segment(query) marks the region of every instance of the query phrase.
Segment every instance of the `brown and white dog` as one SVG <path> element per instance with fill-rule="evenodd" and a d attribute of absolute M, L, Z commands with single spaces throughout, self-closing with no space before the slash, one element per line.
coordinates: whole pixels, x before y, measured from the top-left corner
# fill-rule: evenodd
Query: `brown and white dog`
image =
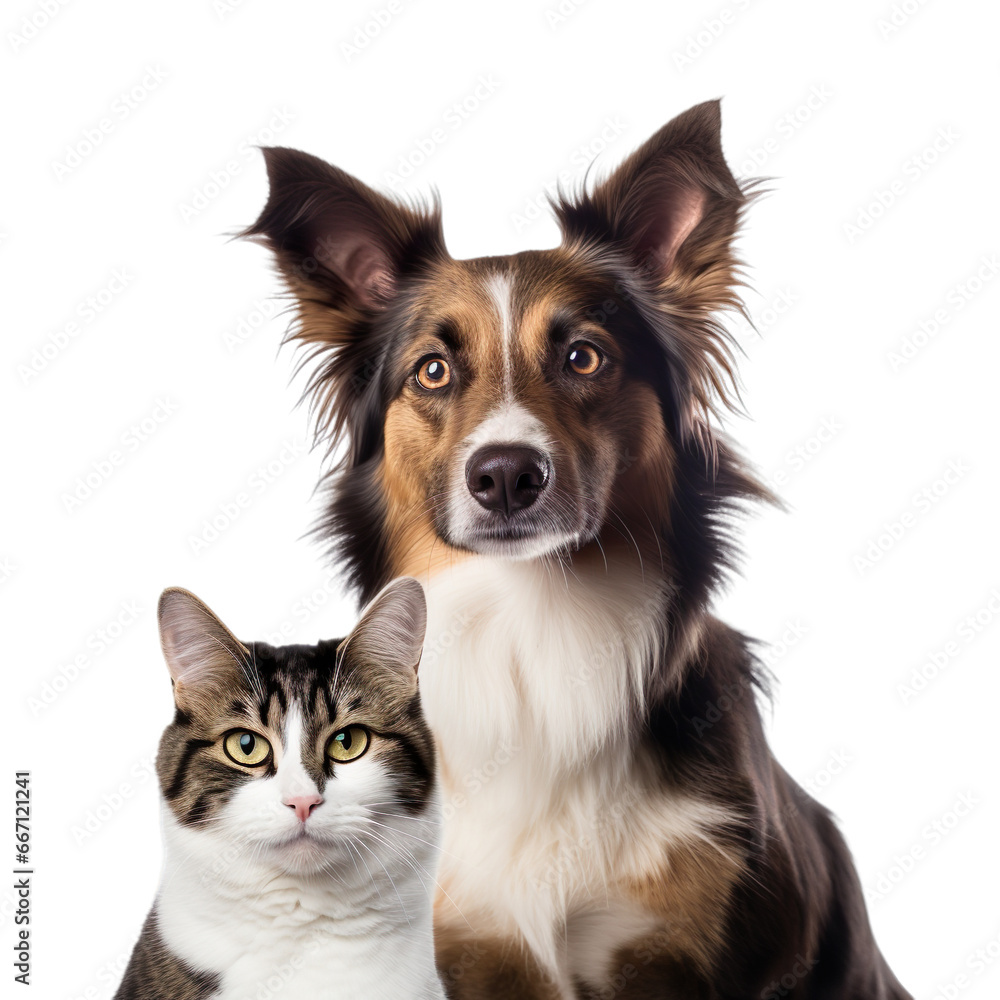
<path fill-rule="evenodd" d="M 715 407 L 730 405 L 735 391 L 728 339 L 717 315 L 740 306 L 733 238 L 753 190 L 733 179 L 721 151 L 719 106 L 697 105 L 667 124 L 594 189 L 553 204 L 565 238 L 556 249 L 457 261 L 445 249 L 437 207 L 417 208 L 391 200 L 317 158 L 287 148 L 266 149 L 271 195 L 258 221 L 245 234 L 269 246 L 298 308 L 294 332 L 316 365 L 309 386 L 321 440 L 347 445 L 329 479 L 329 505 L 320 530 L 334 544 L 362 600 L 399 574 L 415 575 L 427 586 L 430 618 L 421 675 L 423 704 L 441 751 L 446 823 L 436 927 L 440 968 L 451 996 L 462 998 L 808 998 L 812 1000 L 899 1000 L 908 996 L 878 953 L 847 847 L 829 815 L 786 774 L 767 749 L 756 699 L 764 681 L 749 640 L 712 616 L 709 602 L 730 561 L 730 516 L 747 501 L 772 499 L 709 422 Z"/>

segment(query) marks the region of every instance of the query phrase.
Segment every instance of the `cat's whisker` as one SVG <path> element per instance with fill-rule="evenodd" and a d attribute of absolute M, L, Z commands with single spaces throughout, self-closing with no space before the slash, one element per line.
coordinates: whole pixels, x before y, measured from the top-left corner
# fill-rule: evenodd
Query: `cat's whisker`
<path fill-rule="evenodd" d="M 383 870 L 399 902 L 403 914 L 407 921 L 408 925 L 413 926 L 408 913 L 394 881 L 388 870 L 376 853 L 361 840 L 357 840 L 358 846 L 363 847 L 368 851 Z"/>
<path fill-rule="evenodd" d="M 410 856 L 400 851 L 387 841 L 372 834 L 370 834 L 376 842 L 387 850 L 391 851 L 398 861 L 407 866 L 413 873 L 424 891 L 428 892 L 428 887 L 421 876 L 425 875 L 434 882 L 433 878 Z"/>
<path fill-rule="evenodd" d="M 421 865 L 421 870 L 430 879 L 437 890 L 448 900 L 471 931 L 475 930 L 474 926 L 468 919 L 457 903 L 438 880 L 424 869 Z M 415 864 L 420 865 L 411 855 L 408 860 Z M 403 860 L 407 860 L 407 856 L 402 856 Z"/>
<path fill-rule="evenodd" d="M 369 877 L 370 883 L 376 891 L 380 900 L 384 902 L 378 883 L 363 857 L 358 849 L 357 856 L 360 861 L 367 872 Z M 345 841 L 349 846 L 357 850 L 361 845 L 360 840 L 352 838 Z"/>
<path fill-rule="evenodd" d="M 390 825 L 378 822 L 374 820 L 369 820 L 369 822 L 378 827 L 398 833 L 420 843 L 436 849 L 442 853 L 454 858 L 458 856 L 441 848 L 435 843 L 416 836 L 416 835 L 404 830 L 398 830 Z M 408 819 L 416 821 L 418 817 L 399 816 L 389 813 L 380 812 L 376 810 L 369 810 L 375 815 L 391 818 L 395 818 Z"/>

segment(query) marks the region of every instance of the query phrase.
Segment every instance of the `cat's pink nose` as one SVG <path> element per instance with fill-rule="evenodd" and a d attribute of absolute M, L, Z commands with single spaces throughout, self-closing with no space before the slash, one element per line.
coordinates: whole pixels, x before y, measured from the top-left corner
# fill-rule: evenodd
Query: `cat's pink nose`
<path fill-rule="evenodd" d="M 304 823 L 310 815 L 312 810 L 324 801 L 321 796 L 314 794 L 315 795 L 294 796 L 288 797 L 283 799 L 283 804 L 294 810 L 298 819 Z"/>

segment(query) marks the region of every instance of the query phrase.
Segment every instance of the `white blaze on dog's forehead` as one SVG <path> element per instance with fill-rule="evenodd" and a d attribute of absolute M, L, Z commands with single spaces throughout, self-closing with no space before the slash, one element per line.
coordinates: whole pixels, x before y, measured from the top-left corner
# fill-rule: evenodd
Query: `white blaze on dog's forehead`
<path fill-rule="evenodd" d="M 486 280 L 486 288 L 499 314 L 504 365 L 503 389 L 505 399 L 511 399 L 513 376 L 512 345 L 513 333 L 512 284 L 510 277 L 499 273 L 494 273 Z"/>
<path fill-rule="evenodd" d="M 521 404 L 508 400 L 494 410 L 465 438 L 466 454 L 470 455 L 479 448 L 488 445 L 516 445 L 536 448 L 546 454 L 550 449 L 551 443 L 544 424 Z"/>
<path fill-rule="evenodd" d="M 282 752 L 277 764 L 277 776 L 279 789 L 283 797 L 301 795 L 318 794 L 318 789 L 315 782 L 305 769 L 302 761 L 303 741 L 303 720 L 300 710 L 292 704 L 286 717 L 282 743 Z"/>

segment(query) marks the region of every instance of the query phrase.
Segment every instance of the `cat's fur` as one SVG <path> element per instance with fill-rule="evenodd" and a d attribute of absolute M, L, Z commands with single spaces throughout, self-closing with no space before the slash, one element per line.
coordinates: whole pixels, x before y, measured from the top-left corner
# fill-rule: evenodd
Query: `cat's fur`
<path fill-rule="evenodd" d="M 374 599 L 346 640 L 280 647 L 238 641 L 200 600 L 180 589 L 165 590 L 159 605 L 161 641 L 173 681 L 176 716 L 163 735 L 156 764 L 164 806 L 165 862 L 161 886 L 116 996 L 124 1000 L 237 1000 L 280 992 L 289 997 L 439 1000 L 444 997 L 434 966 L 431 912 L 440 814 L 433 741 L 422 715 L 415 677 L 427 618 L 422 590 L 414 580 L 392 582 Z M 270 743 L 269 755 L 251 766 L 234 761 L 224 748 L 227 736 L 245 731 Z M 360 756 L 344 763 L 330 759 L 327 746 L 351 726 L 362 726 L 370 735 Z"/>

